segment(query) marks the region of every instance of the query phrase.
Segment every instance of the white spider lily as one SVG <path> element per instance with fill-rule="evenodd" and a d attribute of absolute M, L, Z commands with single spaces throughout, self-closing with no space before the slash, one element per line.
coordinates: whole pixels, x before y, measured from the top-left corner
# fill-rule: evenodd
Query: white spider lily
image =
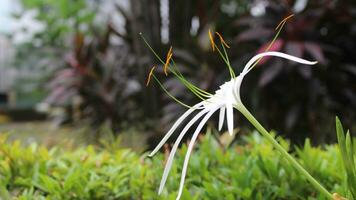
<path fill-rule="evenodd" d="M 228 131 L 231 135 L 233 132 L 233 108 L 239 110 L 251 123 L 276 149 L 285 159 L 317 189 L 327 197 L 332 198 L 333 196 L 300 165 L 269 133 L 254 117 L 241 102 L 240 93 L 240 89 L 243 79 L 250 70 L 265 56 L 272 56 L 279 57 L 303 64 L 313 65 L 318 62 L 309 61 L 279 52 L 268 52 L 271 47 L 276 40 L 287 20 L 293 16 L 292 14 L 281 21 L 276 28 L 277 33 L 264 53 L 259 54 L 253 57 L 245 66 L 240 75 L 236 77 L 229 60 L 225 47 L 230 48 L 221 35 L 217 31 L 216 34 L 220 40 L 223 51 L 220 50 L 214 42 L 213 34 L 209 31 L 209 37 L 213 51 L 217 50 L 227 66 L 232 80 L 224 83 L 213 95 L 197 87 L 186 80 L 175 64 L 172 57 L 173 56 L 172 47 L 169 49 L 165 62 L 161 59 L 148 43 L 146 39 L 141 35 L 143 40 L 158 59 L 164 66 L 164 72 L 168 76 L 168 70 L 174 74 L 190 91 L 203 101 L 191 107 L 180 101 L 168 92 L 153 73 L 155 67 L 152 68 L 149 74 L 146 85 L 150 84 L 149 83 L 152 76 L 164 91 L 174 100 L 184 106 L 189 108 L 176 122 L 149 156 L 153 156 L 164 144 L 186 118 L 190 116 L 193 112 L 197 112 L 195 116 L 186 124 L 176 140 L 173 146 L 167 161 L 159 188 L 159 195 L 163 189 L 173 162 L 173 158 L 181 141 L 191 126 L 201 119 L 201 120 L 194 132 L 188 147 L 185 157 L 177 199 L 180 199 L 183 189 L 185 177 L 190 156 L 195 142 L 201 130 L 211 116 L 218 110 L 220 110 L 219 117 L 219 132 L 223 125 L 226 112 Z M 172 62 L 173 67 L 170 66 Z"/>
<path fill-rule="evenodd" d="M 303 64 L 310 65 L 316 64 L 316 62 L 306 60 L 280 52 L 272 52 L 267 52 L 261 53 L 253 57 L 245 66 L 239 76 L 233 78 L 229 81 L 224 83 L 213 95 L 209 95 L 207 99 L 200 102 L 190 108 L 175 122 L 171 128 L 157 146 L 150 154 L 149 156 L 153 156 L 166 142 L 169 138 L 182 123 L 189 116 L 196 111 L 197 113 L 185 126 L 182 131 L 181 131 L 172 148 L 165 167 L 159 189 L 159 194 L 162 192 L 172 165 L 174 156 L 181 141 L 192 125 L 194 125 L 197 121 L 201 119 L 191 138 L 186 154 L 182 171 L 180 184 L 177 199 L 180 199 L 182 193 L 189 160 L 195 142 L 201 130 L 211 116 L 218 110 L 220 110 L 219 117 L 219 122 L 218 126 L 220 131 L 222 129 L 226 113 L 227 126 L 230 136 L 233 132 L 233 108 L 239 109 L 243 107 L 240 96 L 240 89 L 243 79 L 253 67 L 258 60 L 266 56 L 273 56 L 286 59 Z"/>

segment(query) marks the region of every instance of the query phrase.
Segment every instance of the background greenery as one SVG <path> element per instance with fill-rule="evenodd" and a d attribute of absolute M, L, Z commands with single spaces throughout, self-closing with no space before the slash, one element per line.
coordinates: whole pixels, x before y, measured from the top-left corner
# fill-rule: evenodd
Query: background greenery
<path fill-rule="evenodd" d="M 101 143 L 101 147 L 87 146 L 88 147 L 55 146 L 49 149 L 41 145 L 33 144 L 25 147 L 20 145 L 20 141 L 6 142 L 6 137 L 1 136 L 0 144 L 0 196 L 4 199 L 111 199 L 175 199 L 180 177 L 180 172 L 186 148 L 185 144 L 178 152 L 164 192 L 158 197 L 156 192 L 164 165 L 164 160 L 168 155 L 168 149 L 152 159 L 145 154 L 141 155 L 126 149 L 118 148 L 118 141 L 109 140 Z M 310 186 L 268 143 L 255 132 L 238 138 L 239 143 L 232 143 L 231 137 L 222 136 L 216 137 L 218 133 L 209 129 L 207 135 L 200 137 L 200 143 L 192 156 L 182 199 L 321 199 L 325 199 Z M 288 141 L 278 138 L 279 142 L 288 149 L 295 149 L 295 155 L 303 166 L 330 191 L 345 194 L 346 185 L 341 156 L 336 145 L 328 145 L 321 147 L 312 147 L 307 139 L 302 148 L 291 146 Z"/>
<path fill-rule="evenodd" d="M 89 124 L 96 129 L 104 124 L 119 134 L 127 127 L 135 127 L 138 121 L 142 132 L 152 136 L 151 144 L 163 133 L 184 109 L 169 99 L 155 86 L 145 87 L 146 76 L 151 66 L 158 63 L 139 37 L 141 31 L 163 58 L 172 44 L 175 60 L 185 75 L 194 83 L 205 90 L 214 91 L 228 76 L 223 63 L 210 49 L 207 31 L 211 30 L 221 32 L 231 47 L 229 52 L 235 71 L 240 71 L 246 61 L 260 50 L 272 39 L 274 28 L 282 18 L 292 13 L 296 14 L 288 23 L 272 49 L 313 60 L 318 60 L 319 64 L 312 68 L 298 65 L 278 59 L 268 60 L 247 77 L 242 87 L 242 99 L 253 112 L 267 127 L 276 129 L 294 142 L 302 143 L 307 135 L 316 143 L 336 141 L 332 127 L 334 116 L 338 114 L 349 128 L 355 132 L 356 108 L 355 62 L 353 52 L 355 42 L 355 3 L 341 0 L 333 1 L 263 1 L 217 0 L 200 1 L 194 0 L 148 2 L 141 0 L 134 0 L 127 3 L 111 1 L 112 6 L 109 12 L 100 8 L 104 1 L 34 0 L 21 0 L 24 10 L 34 9 L 39 11 L 37 19 L 45 25 L 46 29 L 36 34 L 32 40 L 17 47 L 16 66 L 38 70 L 36 81 L 30 81 L 36 90 L 41 89 L 43 102 L 53 107 L 63 109 L 60 115 L 54 115 L 57 123 Z M 196 103 L 197 99 L 191 95 L 171 76 L 161 76 L 166 87 L 177 97 L 190 104 Z M 245 122 L 238 116 L 236 122 L 239 126 L 245 126 Z M 119 15 L 121 20 L 120 26 L 113 19 Z M 158 76 L 162 75 L 162 71 L 157 70 Z"/>

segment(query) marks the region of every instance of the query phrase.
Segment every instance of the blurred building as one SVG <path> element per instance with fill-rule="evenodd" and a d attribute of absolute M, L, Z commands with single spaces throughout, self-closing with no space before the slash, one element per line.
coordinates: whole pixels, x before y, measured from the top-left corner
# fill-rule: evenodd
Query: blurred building
<path fill-rule="evenodd" d="M 0 35 L 0 106 L 10 106 L 14 104 L 14 96 L 15 92 L 12 89 L 13 86 L 15 82 L 15 77 L 17 73 L 17 69 L 11 66 L 11 62 L 13 61 L 14 57 L 14 49 L 12 45 L 10 40 L 7 37 Z"/>

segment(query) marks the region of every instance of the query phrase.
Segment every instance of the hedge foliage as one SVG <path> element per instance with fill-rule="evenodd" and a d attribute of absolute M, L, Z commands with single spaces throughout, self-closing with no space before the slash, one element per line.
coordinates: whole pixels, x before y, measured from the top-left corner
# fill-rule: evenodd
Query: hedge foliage
<path fill-rule="evenodd" d="M 167 182 L 166 188 L 161 196 L 156 195 L 163 169 L 165 158 L 168 152 L 162 153 L 152 158 L 148 158 L 146 153 L 139 154 L 128 149 L 110 148 L 101 148 L 89 146 L 70 149 L 59 146 L 48 148 L 35 144 L 25 147 L 18 141 L 12 142 L 7 142 L 5 137 L 0 135 L 0 199 L 27 199 L 132 199 L 175 199 L 180 177 L 180 172 L 186 150 L 185 144 L 179 151 Z M 190 160 L 185 188 L 181 199 L 325 199 L 292 168 L 281 157 L 267 142 L 256 133 L 252 133 L 247 137 L 238 138 L 239 144 L 228 145 L 220 138 L 214 137 L 214 134 L 208 134 L 201 138 Z M 304 146 L 300 148 L 295 148 L 294 154 L 307 170 L 329 190 L 344 195 L 344 173 L 341 158 L 337 146 L 312 147 L 307 139 Z M 277 138 L 286 148 L 290 148 L 288 142 L 282 139 Z"/>

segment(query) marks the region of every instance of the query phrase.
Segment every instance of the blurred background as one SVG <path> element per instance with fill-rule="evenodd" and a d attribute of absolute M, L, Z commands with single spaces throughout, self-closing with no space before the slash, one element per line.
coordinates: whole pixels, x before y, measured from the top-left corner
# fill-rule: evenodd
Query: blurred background
<path fill-rule="evenodd" d="M 149 148 L 155 145 L 169 127 L 185 109 L 171 99 L 153 82 L 146 88 L 145 83 L 150 67 L 160 64 L 139 36 L 140 31 L 163 59 L 170 46 L 174 49 L 174 58 L 178 66 L 187 78 L 204 90 L 214 91 L 230 76 L 220 56 L 211 50 L 208 35 L 208 29 L 220 32 L 231 47 L 228 51 L 234 70 L 238 73 L 252 56 L 264 49 L 274 36 L 276 25 L 285 17 L 294 12 L 294 17 L 289 20 L 272 49 L 319 62 L 316 66 L 310 67 L 275 58 L 267 59 L 247 76 L 242 86 L 242 98 L 246 105 L 267 129 L 273 129 L 296 144 L 302 143 L 307 136 L 316 144 L 335 142 L 334 119 L 338 115 L 352 134 L 356 132 L 356 19 L 356 2 L 339 0 L 310 1 L 306 0 L 245 1 L 241 0 L 155 0 L 0 0 L 0 132 L 9 134 L 10 138 L 22 139 L 27 143 L 38 141 L 50 146 L 69 138 L 86 143 L 95 142 L 102 137 L 120 136 L 123 144 L 135 148 Z M 190 93 L 171 75 L 166 77 L 159 66 L 156 74 L 174 96 L 191 105 L 200 100 Z M 235 125 L 243 135 L 253 128 L 241 115 L 235 112 Z M 217 127 L 214 118 L 209 126 Z"/>

